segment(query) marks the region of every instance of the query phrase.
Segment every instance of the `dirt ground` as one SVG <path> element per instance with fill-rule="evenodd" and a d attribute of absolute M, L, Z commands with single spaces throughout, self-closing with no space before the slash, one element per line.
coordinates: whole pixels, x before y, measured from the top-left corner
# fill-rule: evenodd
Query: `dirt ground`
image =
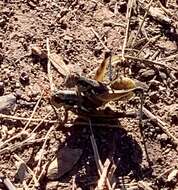
<path fill-rule="evenodd" d="M 142 132 L 140 132 L 138 119 L 122 119 L 109 121 L 105 118 L 91 121 L 94 135 L 98 148 L 99 154 L 103 164 L 107 158 L 111 159 L 116 167 L 113 178 L 116 183 L 115 189 L 126 189 L 165 190 L 178 189 L 178 171 L 177 167 L 178 159 L 177 153 L 178 123 L 178 2 L 171 0 L 167 1 L 165 8 L 158 0 L 153 2 L 148 10 L 149 1 L 133 1 L 130 19 L 127 12 L 128 1 L 122 0 L 68 0 L 64 1 L 50 0 L 39 1 L 35 0 L 0 0 L 0 98 L 9 94 L 14 94 L 17 99 L 15 104 L 9 109 L 0 112 L 10 116 L 21 117 L 21 119 L 14 119 L 0 116 L 0 176 L 6 177 L 19 189 L 56 189 L 61 190 L 65 189 L 90 190 L 96 187 L 99 176 L 90 138 L 90 127 L 84 119 L 85 125 L 77 125 L 76 115 L 70 114 L 66 125 L 52 123 L 58 119 L 50 104 L 50 86 L 47 71 L 47 60 L 32 54 L 32 48 L 39 47 L 46 50 L 47 39 L 49 38 L 50 52 L 61 55 L 65 63 L 72 71 L 76 71 L 81 75 L 88 77 L 100 63 L 107 48 L 112 51 L 112 55 L 120 55 L 123 51 L 123 45 L 128 31 L 127 45 L 124 52 L 125 60 L 113 66 L 113 74 L 124 75 L 141 82 L 147 86 L 144 104 L 145 108 L 162 121 L 161 125 L 157 120 L 144 115 Z M 80 150 L 81 154 L 73 167 L 56 179 L 51 180 L 46 177 L 47 167 L 58 152 L 67 147 L 71 150 Z M 127 102 L 112 102 L 106 105 L 115 110 L 138 112 L 140 107 L 140 98 L 136 96 Z M 52 66 L 53 81 L 56 87 L 61 90 L 65 89 L 63 78 Z M 41 124 L 34 133 L 33 129 L 41 122 L 24 120 L 31 117 L 42 120 L 45 116 L 47 121 Z M 38 184 L 34 186 L 34 182 L 31 173 L 37 177 L 42 174 Z M 32 169 L 20 170 L 19 165 L 23 159 L 25 167 Z M 61 108 L 58 112 L 59 118 L 63 117 L 65 111 Z M 6 189 L 1 183 L 0 188 Z M 112 124 L 119 127 L 112 128 Z M 43 149 L 41 159 L 39 155 Z M 129 18 L 129 30 L 127 27 Z M 142 22 L 145 14 L 144 22 Z"/>

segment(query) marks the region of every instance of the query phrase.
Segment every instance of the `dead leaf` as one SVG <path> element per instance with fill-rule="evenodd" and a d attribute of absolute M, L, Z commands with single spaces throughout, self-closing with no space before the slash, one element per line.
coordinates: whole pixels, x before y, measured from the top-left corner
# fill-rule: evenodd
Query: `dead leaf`
<path fill-rule="evenodd" d="M 70 73 L 66 65 L 63 60 L 62 56 L 55 53 L 53 53 L 49 55 L 49 58 L 52 64 L 57 70 L 61 75 L 65 77 Z"/>
<path fill-rule="evenodd" d="M 50 164 L 47 171 L 47 178 L 51 180 L 56 180 L 58 179 L 65 174 L 71 170 L 76 163 L 77 163 L 81 156 L 83 151 L 80 149 L 76 149 L 64 148 L 58 152 L 57 156 Z"/>
<path fill-rule="evenodd" d="M 160 9 L 156 7 L 150 7 L 149 12 L 150 15 L 156 20 L 162 23 L 169 23 L 170 24 L 171 23 L 171 19 L 164 15 L 164 12 Z"/>
<path fill-rule="evenodd" d="M 28 171 L 27 173 L 27 165 L 26 167 L 25 163 L 22 162 L 17 164 L 18 165 L 17 168 L 18 166 L 17 173 L 15 175 L 15 179 L 19 181 L 21 183 L 22 183 L 24 179 L 27 175 Z"/>

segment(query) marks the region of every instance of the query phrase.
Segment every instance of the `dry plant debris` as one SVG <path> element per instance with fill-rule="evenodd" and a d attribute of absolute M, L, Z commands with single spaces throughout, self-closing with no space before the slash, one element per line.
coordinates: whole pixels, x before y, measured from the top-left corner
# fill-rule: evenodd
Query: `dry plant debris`
<path fill-rule="evenodd" d="M 176 108 L 178 104 L 178 68 L 177 64 L 178 28 L 178 1 L 161 1 L 109 0 L 47 1 L 30 0 L 28 1 L 0 1 L 0 125 L 0 169 L 1 173 L 0 188 L 15 189 L 85 189 L 138 189 L 169 190 L 178 188 L 177 177 L 177 164 L 178 112 Z M 140 86 L 145 88 L 141 135 L 138 125 L 140 100 L 138 96 L 133 96 L 135 88 Z M 51 99 L 55 93 L 60 95 L 63 105 L 55 107 L 50 105 Z M 59 169 L 55 157 L 64 150 L 69 150 L 66 156 L 61 156 L 59 164 L 62 168 L 59 173 L 55 173 Z M 51 171 L 56 175 L 57 182 L 50 182 L 49 175 Z M 18 162 L 20 167 L 16 168 L 14 161 Z M 21 178 L 15 177 L 19 171 Z M 110 100 L 127 100 L 123 102 Z M 75 84 L 76 75 L 79 80 Z M 52 159 L 55 161 L 55 168 L 53 165 Z M 68 159 L 70 164 L 65 164 Z M 103 89 L 102 93 L 97 89 Z"/>

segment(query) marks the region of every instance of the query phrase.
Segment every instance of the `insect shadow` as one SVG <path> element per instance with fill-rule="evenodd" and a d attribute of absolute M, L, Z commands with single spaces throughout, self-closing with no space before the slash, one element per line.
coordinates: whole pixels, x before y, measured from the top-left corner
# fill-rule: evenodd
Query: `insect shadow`
<path fill-rule="evenodd" d="M 107 158 L 110 158 L 115 164 L 117 168 L 115 172 L 115 178 L 127 176 L 130 172 L 133 174 L 135 179 L 141 178 L 141 174 L 142 150 L 138 143 L 133 139 L 131 135 L 128 135 L 126 130 L 120 127 L 120 123 L 117 119 L 113 119 L 106 122 L 119 127 L 114 128 L 103 127 L 99 127 L 99 124 L 103 125 L 107 120 L 103 118 L 96 118 L 91 120 L 94 137 L 98 148 L 98 150 L 101 160 L 103 164 Z M 68 172 L 59 178 L 59 181 L 65 183 L 69 181 L 75 175 L 75 182 L 77 186 L 87 190 L 92 186 L 96 186 L 97 182 L 99 178 L 94 156 L 93 150 L 90 139 L 91 133 L 89 126 L 89 122 L 85 127 L 78 124 L 85 121 L 79 117 L 74 121 L 72 126 L 68 128 L 64 128 L 63 133 L 65 133 L 66 139 L 64 143 L 59 145 L 58 151 L 65 147 L 74 149 L 76 148 L 82 150 L 82 155 L 75 166 Z"/>

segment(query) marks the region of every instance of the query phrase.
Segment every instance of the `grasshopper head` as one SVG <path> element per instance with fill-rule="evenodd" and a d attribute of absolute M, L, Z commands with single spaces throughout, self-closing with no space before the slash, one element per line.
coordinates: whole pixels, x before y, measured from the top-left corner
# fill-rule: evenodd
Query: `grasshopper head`
<path fill-rule="evenodd" d="M 55 91 L 54 91 L 51 97 L 51 102 L 54 106 L 58 108 L 58 107 L 71 105 L 71 106 L 75 105 L 77 101 L 78 101 L 77 96 L 75 91 L 63 90 L 57 90 Z"/>
<path fill-rule="evenodd" d="M 52 105 L 54 105 L 56 107 L 60 107 L 64 104 L 65 96 L 64 92 L 60 91 L 57 91 L 57 90 L 53 92 L 51 96 L 51 101 Z"/>
<path fill-rule="evenodd" d="M 75 73 L 72 73 L 70 74 L 66 77 L 65 84 L 66 87 L 69 88 L 75 87 L 77 83 L 80 76 L 79 75 Z"/>

